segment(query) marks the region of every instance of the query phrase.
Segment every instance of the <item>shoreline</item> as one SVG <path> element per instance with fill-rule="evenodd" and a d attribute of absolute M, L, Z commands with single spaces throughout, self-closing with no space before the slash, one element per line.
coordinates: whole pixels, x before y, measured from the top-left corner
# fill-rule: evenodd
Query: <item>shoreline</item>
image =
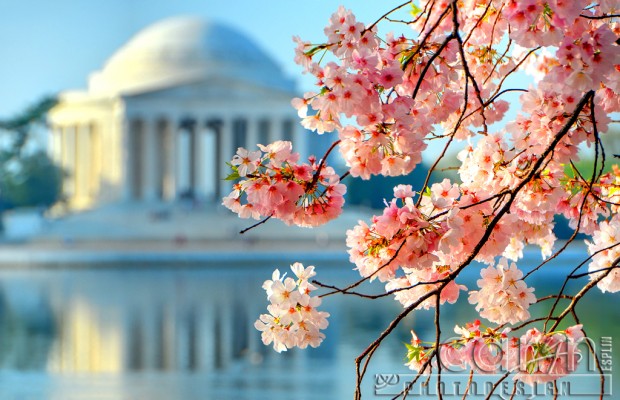
<path fill-rule="evenodd" d="M 0 269 L 23 268 L 79 268 L 129 266 L 155 267 L 176 265 L 183 266 L 203 266 L 208 267 L 236 263 L 250 266 L 268 263 L 291 263 L 297 261 L 308 263 L 323 263 L 331 265 L 350 263 L 344 239 L 329 240 L 204 240 L 167 241 L 157 240 L 137 240 L 97 241 L 89 240 L 65 242 L 57 241 L 38 241 L 18 243 L 0 243 Z M 581 242 L 575 242 L 555 262 L 581 262 L 588 256 L 586 246 Z M 531 263 L 541 259 L 539 249 L 534 246 L 529 246 L 524 249 L 524 257 L 517 264 L 524 262 Z M 563 243 L 559 241 L 555 247 L 559 249 Z"/>

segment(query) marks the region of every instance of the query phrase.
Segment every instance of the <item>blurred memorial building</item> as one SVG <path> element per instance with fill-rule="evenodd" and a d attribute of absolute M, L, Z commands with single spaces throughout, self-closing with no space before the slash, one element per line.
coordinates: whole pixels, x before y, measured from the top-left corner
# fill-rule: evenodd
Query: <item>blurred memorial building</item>
<path fill-rule="evenodd" d="M 131 202 L 171 202 L 183 198 L 218 203 L 230 188 L 230 183 L 222 179 L 228 172 L 225 164 L 238 148 L 280 140 L 294 140 L 296 151 L 305 154 L 303 131 L 289 100 L 296 95 L 294 81 L 286 77 L 280 67 L 248 37 L 226 26 L 193 17 L 177 17 L 158 22 L 141 31 L 109 58 L 102 69 L 89 76 L 87 91 L 61 92 L 59 104 L 48 114 L 52 135 L 50 151 L 54 159 L 67 173 L 62 188 L 69 208 L 74 210 L 94 208 L 105 204 Z"/>

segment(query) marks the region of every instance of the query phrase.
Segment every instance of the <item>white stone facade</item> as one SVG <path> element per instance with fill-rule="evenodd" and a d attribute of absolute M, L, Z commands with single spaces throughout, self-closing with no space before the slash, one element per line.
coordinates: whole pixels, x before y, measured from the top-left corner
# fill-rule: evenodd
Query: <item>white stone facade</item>
<path fill-rule="evenodd" d="M 223 180 L 227 173 L 225 162 L 231 159 L 237 148 L 280 140 L 293 140 L 302 156 L 307 150 L 298 146 L 306 141 L 290 101 L 296 94 L 293 82 L 285 77 L 277 65 L 245 36 L 224 26 L 189 17 L 165 20 L 143 30 L 112 56 L 103 68 L 90 77 L 88 90 L 83 92 L 66 92 L 61 95 L 59 104 L 48 114 L 52 130 L 51 153 L 56 161 L 67 172 L 62 191 L 71 209 L 83 209 L 114 202 L 156 201 L 171 202 L 183 197 L 204 201 L 216 201 L 230 189 L 230 183 Z"/>

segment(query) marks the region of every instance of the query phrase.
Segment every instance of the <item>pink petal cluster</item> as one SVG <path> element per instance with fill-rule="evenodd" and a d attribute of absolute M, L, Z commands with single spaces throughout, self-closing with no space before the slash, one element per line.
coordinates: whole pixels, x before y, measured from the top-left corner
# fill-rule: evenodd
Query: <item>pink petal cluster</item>
<path fill-rule="evenodd" d="M 612 218 L 599 224 L 598 230 L 593 233 L 592 241 L 586 241 L 589 254 L 592 255 L 592 260 L 587 268 L 591 272 L 590 279 L 596 279 L 602 275 L 607 274 L 597 285 L 601 291 L 614 293 L 620 291 L 620 246 L 618 245 L 620 241 L 620 215 L 614 214 Z"/>
<path fill-rule="evenodd" d="M 296 38 L 295 61 L 316 80 L 316 90 L 291 101 L 306 128 L 319 134 L 337 130 L 339 150 L 351 176 L 367 179 L 374 175 L 409 175 L 420 161 L 429 140 L 447 140 L 446 149 L 467 139 L 454 167 L 460 181 L 445 180 L 414 191 L 410 185 L 398 185 L 382 213 L 346 232 L 348 252 L 359 273 L 370 280 L 379 279 L 403 306 L 426 308 L 457 300 L 464 287 L 453 281 L 461 267 L 475 259 L 486 264 L 476 291 L 469 292 L 469 299 L 484 318 L 499 324 L 515 323 L 529 319 L 529 306 L 537 300 L 516 266 L 500 256 L 515 261 L 523 257 L 524 247 L 533 244 L 540 247 L 543 257 L 550 257 L 555 242 L 554 217 L 562 214 L 574 230 L 593 236 L 587 247 L 593 257 L 589 269 L 593 280 L 601 276 L 619 258 L 620 218 L 620 168 L 602 175 L 595 164 L 595 174 L 586 177 L 574 166 L 583 147 L 594 147 L 600 164 L 603 156 L 600 144 L 612 121 L 610 115 L 620 112 L 620 23 L 606 14 L 618 13 L 617 2 L 576 0 L 422 0 L 414 4 L 410 35 L 379 34 L 379 24 L 365 25 L 342 6 L 331 17 L 324 31 L 328 41 L 319 45 Z M 345 189 L 333 169 L 312 158 L 301 165 L 289 142 L 276 142 L 255 152 L 240 148 L 230 164 L 239 181 L 223 203 L 242 217 L 274 216 L 289 224 L 316 226 L 340 215 Z M 509 359 L 510 368 L 520 369 L 519 379 L 532 383 L 570 372 L 572 362 L 563 363 L 549 350 L 555 346 L 572 355 L 581 328 L 577 326 L 563 345 L 559 333 L 543 333 L 533 330 L 512 342 L 526 343 L 510 353 L 513 358 L 524 355 L 526 361 Z M 448 365 L 467 365 L 480 372 L 495 371 L 499 366 L 492 341 L 505 339 L 507 332 L 481 331 L 479 322 L 457 329 L 462 338 L 439 349 Z M 519 69 L 534 73 L 537 85 L 520 91 L 520 112 L 501 129 L 494 129 L 494 122 L 503 121 L 509 107 L 506 84 Z M 296 320 L 284 317 L 273 304 L 261 327 L 270 326 L 268 339 L 279 349 L 288 348 L 287 335 Z M 295 285 L 277 274 L 269 287 L 269 297 L 279 304 Z M 434 349 L 422 346 L 414 334 L 408 365 L 419 369 Z M 604 291 L 620 291 L 620 273 L 616 267 L 597 284 Z M 439 292 L 420 302 L 422 297 L 441 288 Z"/>
<path fill-rule="evenodd" d="M 535 328 L 529 330 L 519 338 L 513 338 L 507 342 L 502 361 L 503 367 L 509 371 L 516 372 L 514 379 L 532 385 L 539 383 L 551 382 L 575 372 L 581 356 L 578 345 L 584 336 L 581 325 L 575 325 L 563 331 L 544 333 Z"/>
<path fill-rule="evenodd" d="M 373 217 L 371 226 L 362 221 L 355 227 L 347 232 L 347 244 L 349 248 L 350 260 L 355 263 L 361 275 L 372 280 L 376 278 L 383 282 L 394 278 L 398 268 L 423 270 L 431 268 L 438 257 L 432 253 L 438 248 L 442 233 L 446 232 L 446 226 L 430 220 L 430 212 L 433 208 L 430 202 L 420 208 L 415 204 L 413 198 L 414 194 L 411 185 L 399 185 L 394 189 L 395 197 L 386 207 L 382 215 Z"/>
<path fill-rule="evenodd" d="M 246 178 L 234 184 L 232 192 L 223 199 L 223 205 L 235 212 L 241 217 L 259 219 L 263 217 L 272 216 L 290 224 L 307 227 L 322 225 L 341 214 L 346 189 L 332 167 L 317 162 L 312 156 L 306 164 L 298 164 L 299 154 L 293 153 L 291 142 L 278 141 L 266 146 L 259 145 L 261 151 L 250 152 L 240 147 L 232 162 L 233 172 L 237 172 L 240 178 Z"/>
<path fill-rule="evenodd" d="M 438 288 L 443 281 L 449 280 L 447 284 L 440 292 L 440 305 L 446 302 L 453 304 L 457 301 L 461 290 L 468 290 L 465 286 L 457 284 L 454 280 L 450 280 L 448 278 L 451 271 L 449 267 L 436 264 L 432 268 L 428 268 L 420 270 L 416 269 L 408 270 L 405 276 L 389 280 L 386 286 L 386 291 L 399 290 L 394 293 L 395 299 L 405 307 L 409 306 L 428 293 Z M 436 306 L 436 295 L 432 295 L 420 303 L 416 308 L 419 309 L 428 309 Z"/>
<path fill-rule="evenodd" d="M 482 332 L 479 319 L 471 323 L 467 323 L 464 327 L 456 326 L 454 330 L 459 336 L 448 342 L 439 344 L 439 353 L 442 369 L 455 372 L 461 370 L 471 369 L 478 373 L 498 373 L 502 366 L 503 346 L 510 330 L 505 328 L 502 332 L 488 328 Z M 412 331 L 414 339 L 408 347 L 408 361 L 405 365 L 411 369 L 417 371 L 428 361 L 427 356 L 437 351 L 435 342 L 425 347 Z M 425 373 L 429 373 L 431 368 L 438 366 L 435 358 Z M 411 356 L 423 354 L 427 357 L 411 357 Z"/>
<path fill-rule="evenodd" d="M 526 283 L 522 280 L 523 274 L 513 262 L 509 267 L 506 258 L 501 258 L 495 267 L 491 266 L 481 270 L 481 278 L 477 282 L 480 291 L 471 291 L 469 295 L 469 302 L 476 305 L 476 310 L 480 312 L 481 316 L 492 322 L 500 324 L 509 323 L 513 324 L 526 320 L 530 317 L 529 306 L 537 301 L 533 293 L 535 289 L 527 287 Z"/>
<path fill-rule="evenodd" d="M 556 45 L 561 41 L 566 31 L 572 29 L 582 9 L 590 3 L 584 0 L 508 0 L 505 5 L 503 13 L 510 25 L 510 38 L 519 44 L 525 47 L 547 46 Z"/>
<path fill-rule="evenodd" d="M 578 346 L 584 337 L 581 325 L 574 325 L 562 331 L 544 333 L 535 328 L 530 329 L 520 337 L 509 337 L 510 329 L 501 330 L 488 328 L 482 331 L 480 320 L 468 323 L 464 327 L 456 326 L 455 331 L 459 336 L 447 342 L 439 344 L 439 357 L 443 370 L 456 371 L 470 369 L 478 373 L 502 373 L 506 371 L 515 374 L 514 379 L 532 385 L 536 383 L 550 382 L 574 372 L 581 357 Z M 408 351 L 406 364 L 411 370 L 420 371 L 426 365 L 425 373 L 429 373 L 438 364 L 435 358 L 431 364 L 428 360 L 436 351 L 437 344 L 433 342 L 426 346 L 412 331 L 412 342 L 406 345 Z"/>
<path fill-rule="evenodd" d="M 321 303 L 321 297 L 309 295 L 317 288 L 309 282 L 309 278 L 315 276 L 314 266 L 305 267 L 299 263 L 294 263 L 291 268 L 296 278 L 281 276 L 279 270 L 275 269 L 271 280 L 264 281 L 263 287 L 267 293 L 267 298 L 271 303 L 267 308 L 270 314 L 262 314 L 255 323 L 255 328 L 261 332 L 262 341 L 266 345 L 273 343 L 274 350 L 281 352 L 293 347 L 305 348 L 308 346 L 315 347 L 319 346 L 325 336 L 321 331 L 327 327 L 329 314 L 325 312 L 316 310 Z"/>

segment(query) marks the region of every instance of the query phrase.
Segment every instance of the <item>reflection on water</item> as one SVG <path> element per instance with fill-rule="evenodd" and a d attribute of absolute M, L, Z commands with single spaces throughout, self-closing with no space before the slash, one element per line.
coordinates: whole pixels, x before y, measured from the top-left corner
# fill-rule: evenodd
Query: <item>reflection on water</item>
<path fill-rule="evenodd" d="M 267 305 L 261 285 L 277 264 L 283 271 L 287 263 L 257 262 L 253 265 L 229 260 L 216 263 L 146 266 L 136 265 L 107 265 L 94 268 L 28 269 L 3 270 L 0 280 L 0 398 L 65 399 L 261 399 L 330 399 L 351 398 L 353 386 L 353 359 L 390 321 L 400 309 L 392 299 L 377 301 L 337 297 L 326 299 L 324 309 L 332 314 L 326 340 L 320 348 L 279 354 L 262 345 L 252 323 Z M 405 321 L 395 335 L 379 351 L 368 375 L 367 390 L 372 395 L 374 373 L 408 373 L 402 361 L 409 330 L 414 327 L 419 334 L 433 338 L 432 312 L 420 312 Z M 356 277 L 343 259 L 317 265 L 321 280 L 341 284 Z M 455 322 L 464 323 L 475 315 L 465 301 L 455 306 L 444 308 L 443 317 L 448 322 L 443 329 L 447 333 Z M 590 336 L 616 336 L 617 323 L 605 326 L 591 314 Z M 559 282 L 548 274 L 531 283 L 538 289 L 547 286 L 549 291 Z M 604 317 L 610 321 L 618 321 L 619 311 Z M 602 298 L 598 296 L 584 306 L 590 307 Z M 474 287 L 474 276 L 464 284 Z"/>

